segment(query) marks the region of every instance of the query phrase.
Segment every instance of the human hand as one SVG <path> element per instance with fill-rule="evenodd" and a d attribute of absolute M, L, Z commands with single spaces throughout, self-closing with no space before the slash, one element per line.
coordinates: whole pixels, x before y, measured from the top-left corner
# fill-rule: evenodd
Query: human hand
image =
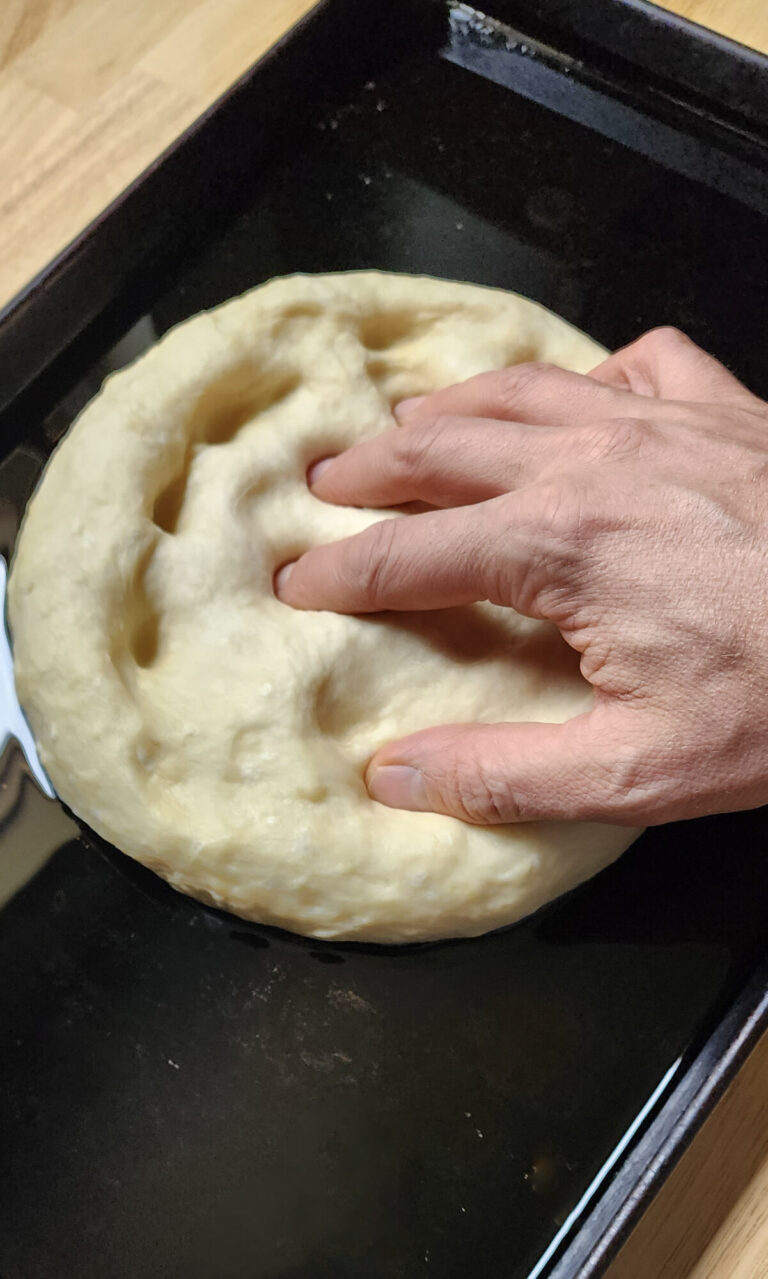
<path fill-rule="evenodd" d="M 584 376 L 530 363 L 482 376 L 397 408 L 399 427 L 310 469 L 312 492 L 329 502 L 379 508 L 419 500 L 439 509 L 377 523 L 356 536 L 311 550 L 276 576 L 277 595 L 292 607 L 353 613 L 442 608 L 485 599 L 552 622 L 581 657 L 581 670 L 595 691 L 593 710 L 561 724 L 513 723 L 435 726 L 384 746 L 370 761 L 366 778 L 371 796 L 390 806 L 441 812 L 482 824 L 552 818 L 645 825 L 768 803 L 768 407 L 682 334 L 665 328 L 647 334 Z"/>

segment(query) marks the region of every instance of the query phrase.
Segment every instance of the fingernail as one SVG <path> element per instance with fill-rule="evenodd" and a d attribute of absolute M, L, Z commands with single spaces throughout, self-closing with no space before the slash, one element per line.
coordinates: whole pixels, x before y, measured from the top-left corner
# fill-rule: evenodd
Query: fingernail
<path fill-rule="evenodd" d="M 315 485 L 321 476 L 327 469 L 334 459 L 331 456 L 317 461 L 310 466 L 307 472 L 307 485 L 311 488 Z"/>
<path fill-rule="evenodd" d="M 275 595 L 280 598 L 285 587 L 286 586 L 294 568 L 295 561 L 283 565 L 275 574 L 273 582 L 273 587 Z"/>
<path fill-rule="evenodd" d="M 394 410 L 395 416 L 399 418 L 402 414 L 406 415 L 411 411 L 418 407 L 428 397 L 424 396 L 417 396 L 404 399 L 395 405 Z"/>
<path fill-rule="evenodd" d="M 370 769 L 366 779 L 368 790 L 372 798 L 387 806 L 415 811 L 427 811 L 430 807 L 426 793 L 423 775 L 418 769 L 403 765 L 386 765 Z"/>

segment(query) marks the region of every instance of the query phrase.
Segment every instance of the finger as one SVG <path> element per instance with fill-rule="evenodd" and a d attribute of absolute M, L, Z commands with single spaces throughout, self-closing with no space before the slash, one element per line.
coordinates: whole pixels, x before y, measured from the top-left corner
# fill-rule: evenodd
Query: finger
<path fill-rule="evenodd" d="M 675 400 L 706 402 L 731 402 L 753 396 L 719 361 L 705 352 L 680 331 L 669 326 L 652 330 L 624 348 L 616 352 L 592 371 L 589 376 L 602 384 L 639 395 Z"/>
<path fill-rule="evenodd" d="M 345 505 L 388 507 L 421 500 L 439 508 L 482 502 L 536 480 L 554 461 L 562 462 L 566 440 L 561 429 L 442 416 L 411 426 L 394 429 L 359 444 L 332 459 L 326 459 L 307 474 L 313 493 L 324 501 Z"/>
<path fill-rule="evenodd" d="M 406 401 L 395 407 L 396 418 L 405 426 L 439 415 L 481 417 L 539 425 L 565 426 L 598 421 L 615 416 L 631 416 L 631 395 L 625 390 L 602 384 L 590 377 L 545 364 L 520 364 L 495 372 L 477 375 L 464 382 L 413 401 Z"/>
<path fill-rule="evenodd" d="M 651 790 L 637 784 L 641 734 L 635 732 L 631 709 L 607 705 L 560 724 L 529 723 L 459 724 L 424 730 L 383 747 L 370 761 L 365 778 L 371 797 L 390 807 L 441 813 L 480 825 L 546 820 L 608 821 L 627 825 L 644 824 L 654 799 Z"/>
<path fill-rule="evenodd" d="M 338 542 L 315 547 L 276 574 L 274 591 L 280 600 L 296 608 L 329 610 L 344 613 L 438 609 L 486 599 L 511 604 L 526 612 L 532 605 L 521 600 L 523 583 L 529 599 L 536 581 L 545 577 L 548 563 L 543 534 L 536 533 L 537 517 L 528 511 L 530 489 L 473 506 L 470 519 L 465 508 L 443 510 L 379 521 L 360 533 Z"/>

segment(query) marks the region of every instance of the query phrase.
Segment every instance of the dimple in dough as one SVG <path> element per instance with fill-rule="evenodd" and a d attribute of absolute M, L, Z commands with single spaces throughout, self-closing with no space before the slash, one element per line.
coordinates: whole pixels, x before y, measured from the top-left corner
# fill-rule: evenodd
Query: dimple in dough
<path fill-rule="evenodd" d="M 447 816 L 391 810 L 370 800 L 363 783 L 364 764 L 381 744 L 422 727 L 448 722 L 522 720 L 561 721 L 590 707 L 591 695 L 574 655 L 553 628 L 486 603 L 434 613 L 355 617 L 294 611 L 273 597 L 273 571 L 311 545 L 341 538 L 393 513 L 324 505 L 309 492 L 304 475 L 310 462 L 393 426 L 392 403 L 519 361 L 544 360 L 584 372 L 602 359 L 602 349 L 567 323 L 526 299 L 505 292 L 433 279 L 366 272 L 278 279 L 177 327 L 132 366 L 112 376 L 70 430 L 50 462 L 26 515 L 10 579 L 9 603 L 18 689 L 45 766 L 61 798 L 102 836 L 192 896 L 247 918 L 323 938 L 400 942 L 476 934 L 513 922 L 591 875 L 619 855 L 637 832 L 598 824 L 538 823 L 479 829 Z"/>

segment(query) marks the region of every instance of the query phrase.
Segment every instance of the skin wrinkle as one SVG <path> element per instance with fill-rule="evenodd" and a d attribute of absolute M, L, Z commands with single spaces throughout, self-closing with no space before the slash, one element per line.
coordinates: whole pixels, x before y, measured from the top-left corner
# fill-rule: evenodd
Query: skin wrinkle
<path fill-rule="evenodd" d="M 386 598 L 386 584 L 387 576 L 391 571 L 390 560 L 393 542 L 396 533 L 395 522 L 391 520 L 378 523 L 369 530 L 361 544 L 364 548 L 364 554 L 361 561 L 352 565 L 354 580 L 362 584 L 362 595 L 367 607 L 375 611 L 386 606 L 383 602 Z"/>
<path fill-rule="evenodd" d="M 423 733 L 381 749 L 369 770 L 371 792 L 376 795 L 376 769 L 401 759 L 423 769 L 433 809 L 483 823 L 521 820 L 521 816 L 595 816 L 598 820 L 655 822 L 768 802 L 768 638 L 763 624 L 768 563 L 768 408 L 735 381 L 730 373 L 674 329 L 655 330 L 584 377 L 544 365 L 522 366 L 478 377 L 399 410 L 401 440 L 394 460 L 406 494 L 415 486 L 425 502 L 439 495 L 441 470 L 449 466 L 461 518 L 430 527 L 430 537 L 446 535 L 441 593 L 451 579 L 477 583 L 477 597 L 512 606 L 528 616 L 552 620 L 581 658 L 581 670 L 596 691 L 595 710 L 574 730 L 575 720 L 530 739 L 525 725 L 497 725 L 492 755 L 487 728 L 472 725 Z M 379 582 L 399 596 L 412 573 L 424 572 L 419 545 L 428 527 L 415 515 L 397 538 L 397 561 Z M 483 476 L 518 475 L 504 495 L 462 507 L 461 463 L 470 489 L 481 489 Z M 302 606 L 321 603 L 324 582 L 315 576 Z M 494 435 L 496 457 L 486 453 L 489 432 L 505 416 L 511 429 Z M 510 449 L 523 438 L 532 452 L 521 469 Z M 346 609 L 368 595 L 366 583 L 351 583 Z M 555 807 L 551 797 L 556 777 L 571 798 Z M 476 439 L 455 424 L 476 415 Z M 549 436 L 555 428 L 563 439 L 554 461 Z M 541 424 L 521 436 L 518 415 Z M 393 603 L 385 588 L 377 597 L 382 608 Z M 341 543 L 333 553 L 342 560 L 350 551 Z M 356 473 L 365 500 L 365 468 Z M 344 482 L 337 482 L 333 495 L 343 501 Z M 431 607 L 428 581 L 422 607 Z"/>

